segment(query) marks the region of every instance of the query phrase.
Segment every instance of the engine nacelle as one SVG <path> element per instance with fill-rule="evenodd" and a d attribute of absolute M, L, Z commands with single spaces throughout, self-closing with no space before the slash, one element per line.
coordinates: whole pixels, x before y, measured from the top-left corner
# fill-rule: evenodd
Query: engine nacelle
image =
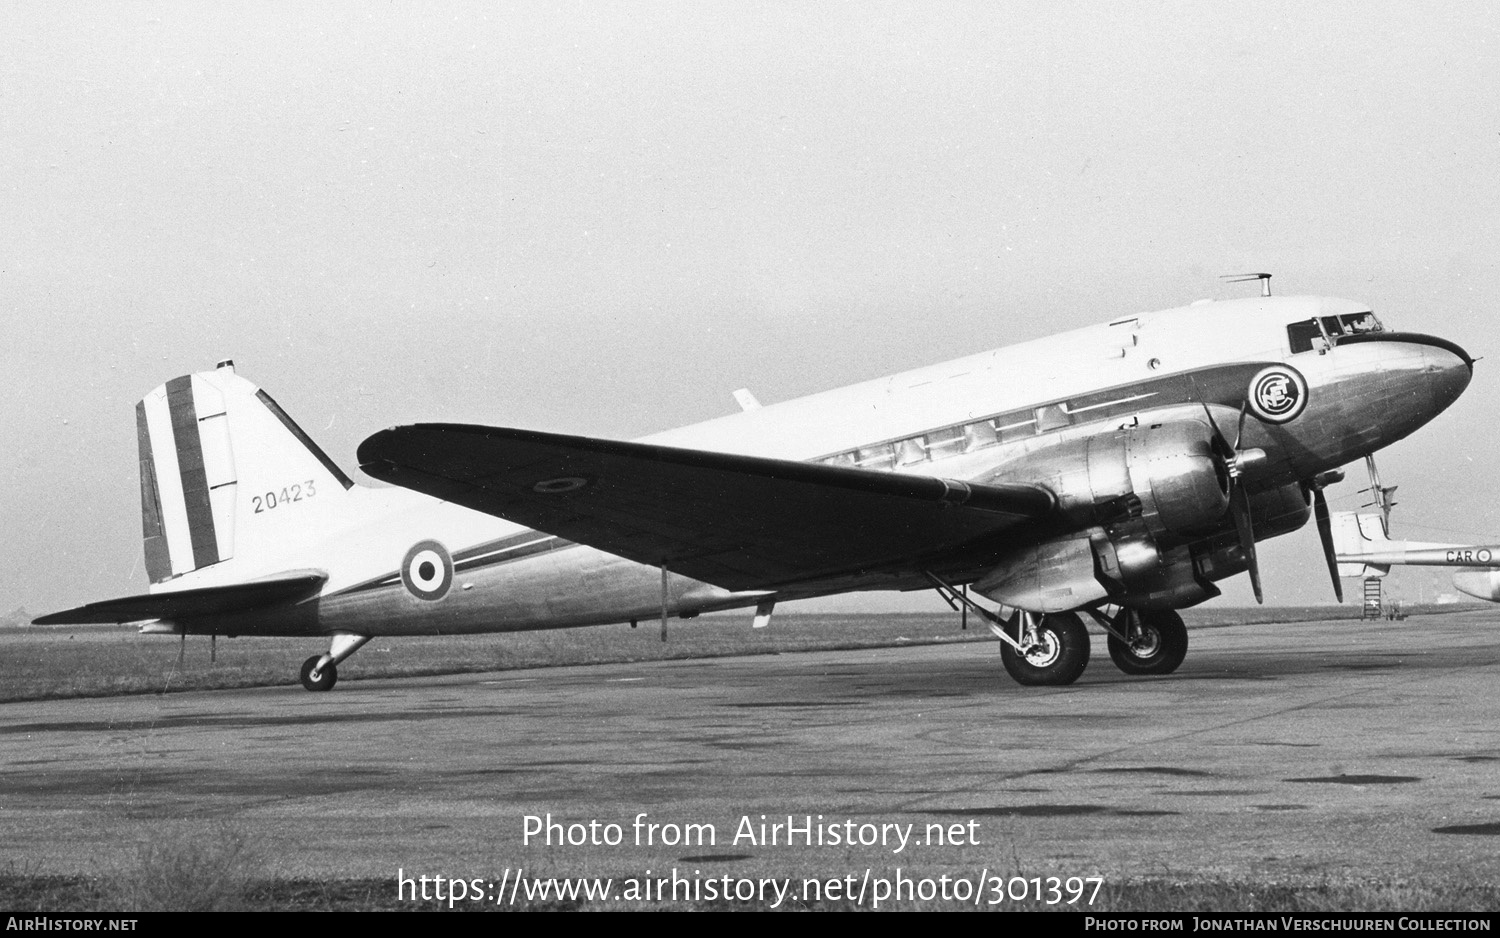
<path fill-rule="evenodd" d="M 1182 609 L 1220 595 L 1214 582 L 1244 572 L 1249 564 L 1231 519 L 1224 515 L 1216 519 L 1205 536 L 1193 538 L 1177 537 L 1175 546 L 1164 547 L 1162 538 L 1151 533 L 1144 515 L 1026 549 L 998 565 L 974 586 L 979 593 L 1004 604 L 1044 612 L 1064 611 L 1102 600 L 1141 610 Z M 1258 541 L 1302 528 L 1311 515 L 1310 494 L 1295 482 L 1253 494 L 1250 499 L 1252 526 Z"/>
<path fill-rule="evenodd" d="M 1021 457 L 982 481 L 1024 481 L 1042 483 L 1056 494 L 1061 511 L 1082 525 L 1143 527 L 1150 535 L 1169 535 L 1176 541 L 1216 529 L 1226 512 L 1229 498 L 1229 475 L 1223 459 L 1213 450 L 1211 428 L 1198 420 L 1180 420 L 1152 423 L 1057 443 Z"/>
<path fill-rule="evenodd" d="M 1220 594 L 1199 563 L 1197 545 L 1182 545 L 1163 552 L 1149 535 L 1115 538 L 1097 526 L 1088 532 L 1024 548 L 1000 563 L 972 586 L 978 593 L 1002 604 L 1043 613 L 1067 611 L 1102 602 L 1112 602 L 1140 609 L 1177 609 L 1194 605 Z"/>
<path fill-rule="evenodd" d="M 1026 549 L 1002 561 L 974 585 L 979 593 L 1004 604 L 1041 612 L 1063 611 L 1105 601 L 1143 610 L 1185 608 L 1220 595 L 1214 582 L 1245 571 L 1249 564 L 1229 512 L 1230 478 L 1225 461 L 1214 448 L 1212 427 L 1190 415 L 1039 446 L 982 481 L 1040 481 L 1056 494 L 1061 512 L 1084 530 Z M 1251 522 L 1257 541 L 1297 530 L 1312 516 L 1309 492 L 1294 482 L 1253 493 L 1249 497 Z"/>
<path fill-rule="evenodd" d="M 1096 576 L 1105 585 L 1112 601 L 1128 607 L 1145 610 L 1187 608 L 1220 594 L 1201 562 L 1204 551 L 1197 545 L 1180 545 L 1164 552 L 1148 534 L 1114 538 L 1104 535 L 1096 538 L 1093 545 L 1096 559 Z"/>
<path fill-rule="evenodd" d="M 1215 534 L 1163 551 L 1149 534 L 1122 528 L 1109 529 L 1095 539 L 1094 548 L 1098 561 L 1098 573 L 1118 602 L 1138 608 L 1182 608 L 1220 594 L 1213 582 L 1244 572 L 1249 566 L 1231 519 L 1223 518 Z M 1257 542 L 1300 529 L 1312 515 L 1310 492 L 1294 482 L 1253 494 L 1250 498 L 1250 516 Z"/>

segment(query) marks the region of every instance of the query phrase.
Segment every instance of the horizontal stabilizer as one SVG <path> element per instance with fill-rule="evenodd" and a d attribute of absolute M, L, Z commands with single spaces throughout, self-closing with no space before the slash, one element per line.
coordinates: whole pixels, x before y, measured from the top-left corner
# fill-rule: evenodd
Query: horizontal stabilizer
<path fill-rule="evenodd" d="M 174 619 L 241 612 L 296 602 L 316 595 L 327 578 L 327 573 L 303 570 L 243 583 L 133 596 L 93 603 L 74 609 L 46 615 L 32 621 L 34 625 L 46 625 L 130 622 L 151 619 Z"/>
<path fill-rule="evenodd" d="M 369 438 L 358 448 L 362 468 L 373 477 L 526 525 L 630 559 L 732 589 L 755 590 L 857 572 L 917 573 L 935 559 L 1053 512 L 1056 498 L 1046 488 L 1027 484 L 980 485 L 928 477 L 722 453 L 480 426 L 428 424 L 388 429 Z"/>

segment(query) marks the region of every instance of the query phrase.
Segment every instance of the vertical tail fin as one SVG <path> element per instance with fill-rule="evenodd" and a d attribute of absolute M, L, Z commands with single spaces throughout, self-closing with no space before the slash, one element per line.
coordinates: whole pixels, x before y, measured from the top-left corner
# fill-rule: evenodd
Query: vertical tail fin
<path fill-rule="evenodd" d="M 1332 515 L 1332 528 L 1336 555 L 1351 558 L 1363 554 L 1377 553 L 1392 545 L 1387 535 L 1381 514 L 1360 514 L 1353 512 L 1337 512 Z M 1382 577 L 1389 572 L 1389 565 L 1369 564 L 1352 560 L 1338 563 L 1339 577 L 1354 578 Z"/>
<path fill-rule="evenodd" d="M 239 559 L 233 566 L 244 570 L 277 570 L 277 547 L 297 538 L 299 529 L 324 520 L 354 484 L 266 393 L 234 373 L 232 362 L 225 361 L 215 370 L 177 378 L 153 390 L 137 406 L 144 549 L 148 575 L 153 584 Z"/>

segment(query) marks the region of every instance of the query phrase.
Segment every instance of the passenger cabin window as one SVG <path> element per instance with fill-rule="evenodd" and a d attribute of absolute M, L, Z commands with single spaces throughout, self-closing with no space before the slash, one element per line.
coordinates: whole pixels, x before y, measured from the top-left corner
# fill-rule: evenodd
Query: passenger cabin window
<path fill-rule="evenodd" d="M 926 448 L 929 458 L 936 460 L 962 452 L 964 444 L 964 436 L 962 427 L 953 427 L 934 431 L 926 435 Z"/>
<path fill-rule="evenodd" d="M 966 425 L 962 428 L 964 452 L 971 452 L 999 443 L 999 437 L 994 421 L 987 420 Z"/>
<path fill-rule="evenodd" d="M 900 441 L 896 446 L 896 465 L 905 466 L 924 461 L 927 457 L 927 451 L 922 438 L 918 437 Z"/>
<path fill-rule="evenodd" d="M 858 468 L 877 470 L 887 470 L 892 468 L 895 460 L 895 453 L 894 448 L 890 443 L 862 448 L 856 451 L 855 464 Z"/>
<path fill-rule="evenodd" d="M 1290 351 L 1296 353 L 1313 350 L 1325 332 L 1332 339 L 1336 340 L 1338 336 L 1384 331 L 1373 311 L 1335 316 L 1328 316 L 1292 323 L 1287 328 Z"/>
<path fill-rule="evenodd" d="M 826 465 L 888 471 L 941 460 L 1057 430 L 1083 422 L 1108 419 L 1138 410 L 1143 399 L 1156 397 L 1156 393 L 1132 393 L 1135 389 L 1125 389 L 1112 399 L 1112 392 L 1096 393 L 1069 401 L 1062 401 L 932 430 L 902 439 L 862 447 L 823 457 L 817 461 Z M 1311 335 L 1321 336 L 1316 323 L 1309 321 L 1292 326 L 1313 329 Z M 1362 331 L 1348 323 L 1341 323 L 1339 328 L 1350 331 Z M 1310 336 L 1304 349 L 1313 348 Z"/>
<path fill-rule="evenodd" d="M 1069 426 L 1072 422 L 1065 403 L 1043 406 L 1035 410 L 1036 427 L 1038 432 L 1047 432 Z"/>

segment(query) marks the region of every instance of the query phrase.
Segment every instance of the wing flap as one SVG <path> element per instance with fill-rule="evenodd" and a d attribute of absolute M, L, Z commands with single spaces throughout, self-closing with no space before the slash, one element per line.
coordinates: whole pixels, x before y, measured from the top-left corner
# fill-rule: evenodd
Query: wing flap
<path fill-rule="evenodd" d="M 328 576 L 320 571 L 296 571 L 243 583 L 147 594 L 103 601 L 33 619 L 34 625 L 84 624 L 130 622 L 151 619 L 175 619 L 243 612 L 277 605 L 293 603 L 316 595 Z"/>
<path fill-rule="evenodd" d="M 937 478 L 528 431 L 463 425 L 424 424 L 389 429 L 369 438 L 358 449 L 362 468 L 374 477 L 626 557 L 732 589 L 760 589 L 868 570 L 917 571 L 929 560 L 1051 513 L 1056 501 L 1047 489 L 1025 484 L 981 486 Z"/>

